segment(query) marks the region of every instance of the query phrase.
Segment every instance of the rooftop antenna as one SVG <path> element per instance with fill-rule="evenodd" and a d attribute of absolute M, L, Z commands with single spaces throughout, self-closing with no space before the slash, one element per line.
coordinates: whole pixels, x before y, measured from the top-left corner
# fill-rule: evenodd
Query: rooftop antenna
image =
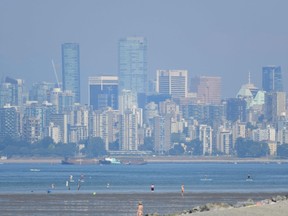
<path fill-rule="evenodd" d="M 58 77 L 56 69 L 53 58 L 51 61 L 54 72 L 55 78 L 56 76 L 57 88 L 60 88 Z"/>
<path fill-rule="evenodd" d="M 248 84 L 251 84 L 251 74 L 249 70 L 248 73 Z"/>

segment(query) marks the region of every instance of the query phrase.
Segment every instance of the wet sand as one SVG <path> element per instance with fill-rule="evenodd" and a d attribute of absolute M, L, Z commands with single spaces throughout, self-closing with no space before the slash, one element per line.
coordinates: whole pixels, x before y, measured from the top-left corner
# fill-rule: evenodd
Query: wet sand
<path fill-rule="evenodd" d="M 56 215 L 63 216 L 73 215 L 77 216 L 84 215 L 90 216 L 94 215 L 105 216 L 113 215 L 122 216 L 134 216 L 136 212 L 138 201 L 142 201 L 144 208 L 144 215 L 150 213 L 159 213 L 160 215 L 164 215 L 180 213 L 186 210 L 191 209 L 195 206 L 211 202 L 226 202 L 232 204 L 250 199 L 257 201 L 263 200 L 279 194 L 282 195 L 286 195 L 287 193 L 234 193 L 186 193 L 183 198 L 180 193 L 159 193 L 155 192 L 147 193 L 132 193 L 110 194 L 103 194 L 99 193 L 93 194 L 84 194 L 76 193 L 58 194 L 53 192 L 49 194 L 32 193 L 26 194 L 0 194 L 0 215 L 11 216 L 20 215 L 24 216 L 33 215 L 37 216 Z"/>

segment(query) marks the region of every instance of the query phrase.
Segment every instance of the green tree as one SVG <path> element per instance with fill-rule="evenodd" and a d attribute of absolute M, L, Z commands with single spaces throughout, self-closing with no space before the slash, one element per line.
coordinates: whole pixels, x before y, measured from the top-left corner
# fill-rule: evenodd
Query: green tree
<path fill-rule="evenodd" d="M 117 140 L 111 143 L 109 143 L 109 150 L 116 151 L 120 150 L 119 141 L 120 140 Z"/>
<path fill-rule="evenodd" d="M 269 154 L 269 148 L 267 143 L 261 142 L 256 142 L 252 140 L 247 140 L 243 138 L 239 138 L 236 140 L 235 149 L 236 147 L 237 156 L 240 157 L 261 157 L 265 156 Z"/>
<path fill-rule="evenodd" d="M 183 155 L 184 153 L 184 149 L 182 145 L 180 144 L 175 144 L 173 148 L 169 150 L 169 154 L 172 155 Z"/>
<path fill-rule="evenodd" d="M 285 158 L 288 158 L 288 144 L 281 144 L 283 145 L 278 145 L 277 150 L 277 156 Z"/>
<path fill-rule="evenodd" d="M 90 158 L 99 156 L 106 155 L 107 153 L 107 151 L 105 149 L 105 144 L 103 140 L 99 137 L 93 138 L 95 137 L 88 139 L 85 145 L 85 152 L 86 156 Z"/>
<path fill-rule="evenodd" d="M 154 141 L 152 137 L 145 137 L 144 142 L 144 144 L 139 146 L 139 150 L 146 151 L 154 151 Z"/>
<path fill-rule="evenodd" d="M 202 155 L 203 153 L 203 146 L 202 142 L 199 139 L 195 139 L 191 141 L 186 143 L 187 148 L 186 149 L 187 152 L 189 152 L 189 154 L 194 155 Z"/>

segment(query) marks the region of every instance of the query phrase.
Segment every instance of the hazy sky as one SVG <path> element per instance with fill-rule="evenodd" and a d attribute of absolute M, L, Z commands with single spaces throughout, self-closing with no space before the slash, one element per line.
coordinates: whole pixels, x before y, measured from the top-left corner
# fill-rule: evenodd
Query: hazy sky
<path fill-rule="evenodd" d="M 87 102 L 88 82 L 88 76 L 109 74 L 116 75 L 118 66 L 118 41 L 120 37 L 137 36 L 145 36 L 148 41 L 148 69 L 150 77 L 155 77 L 156 69 L 187 69 L 190 76 L 201 75 L 222 76 L 222 97 L 234 97 L 242 85 L 248 81 L 248 71 L 251 72 L 252 82 L 261 88 L 261 70 L 264 65 L 280 65 L 286 79 L 288 68 L 288 0 L 160 0 L 35 0 L 0 0 L 0 78 L 7 76 L 24 79 L 27 85 L 40 81 L 54 82 L 55 78 L 52 67 L 51 58 L 56 64 L 59 77 L 61 77 L 61 44 L 67 42 L 76 42 L 80 44 L 82 102 Z"/>

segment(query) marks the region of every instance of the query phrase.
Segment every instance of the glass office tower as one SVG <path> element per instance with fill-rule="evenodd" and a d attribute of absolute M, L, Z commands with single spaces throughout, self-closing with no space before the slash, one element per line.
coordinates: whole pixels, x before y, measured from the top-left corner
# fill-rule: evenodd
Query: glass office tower
<path fill-rule="evenodd" d="M 119 81 L 119 91 L 120 93 L 123 89 L 130 90 L 136 93 L 146 93 L 147 75 L 147 42 L 145 38 L 141 37 L 127 37 L 129 38 L 119 39 L 119 69 L 118 73 Z"/>
<path fill-rule="evenodd" d="M 283 84 L 281 68 L 280 66 L 267 66 L 262 68 L 262 87 L 264 91 L 269 92 L 282 92 L 283 90 Z"/>
<path fill-rule="evenodd" d="M 75 43 L 65 43 L 63 44 L 62 45 L 62 75 L 63 89 L 64 91 L 68 90 L 73 91 L 71 92 L 75 94 L 75 102 L 80 103 L 80 57 L 79 44 Z"/>

